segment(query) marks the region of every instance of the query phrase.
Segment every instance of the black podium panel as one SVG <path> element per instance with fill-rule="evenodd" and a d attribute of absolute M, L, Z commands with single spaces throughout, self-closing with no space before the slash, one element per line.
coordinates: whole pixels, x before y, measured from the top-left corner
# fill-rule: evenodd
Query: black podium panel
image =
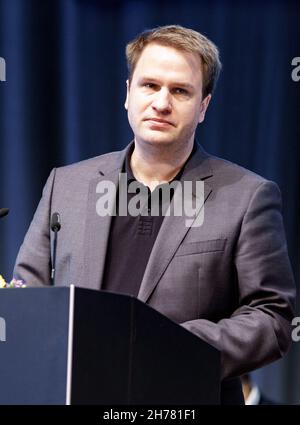
<path fill-rule="evenodd" d="M 131 328 L 130 306 L 132 301 L 129 297 L 96 291 L 92 291 L 76 288 L 74 322 L 75 335 L 73 345 L 72 391 L 71 404 L 126 404 L 128 400 L 128 369 L 130 360 Z"/>
<path fill-rule="evenodd" d="M 45 288 L 1 289 L 0 294 L 0 323 L 5 323 L 6 331 L 6 341 L 0 342 L 0 404 L 122 404 L 126 405 L 147 404 L 177 405 L 188 404 L 219 404 L 220 382 L 220 353 L 197 337 L 148 306 L 133 297 L 72 287 L 68 288 Z"/>
<path fill-rule="evenodd" d="M 135 306 L 135 326 L 133 354 L 132 386 L 131 403 L 136 404 L 176 404 L 180 405 L 187 404 L 219 404 L 220 366 L 218 351 L 182 327 L 176 324 L 154 310 L 150 308 L 145 309 L 143 303 L 137 302 Z"/>

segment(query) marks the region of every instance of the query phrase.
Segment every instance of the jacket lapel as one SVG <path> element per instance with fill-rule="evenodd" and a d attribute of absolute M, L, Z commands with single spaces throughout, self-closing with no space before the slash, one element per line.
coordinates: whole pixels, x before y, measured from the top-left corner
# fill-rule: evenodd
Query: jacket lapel
<path fill-rule="evenodd" d="M 140 300 L 146 302 L 152 293 L 162 276 L 171 260 L 191 226 L 186 224 L 190 217 L 185 214 L 183 209 L 183 216 L 178 216 L 170 215 L 165 217 L 154 245 L 146 268 L 139 292 L 138 297 Z M 204 195 L 198 199 L 196 211 L 196 215 L 199 214 L 205 202 L 212 191 L 206 180 L 209 177 L 213 175 L 209 162 L 208 155 L 199 147 L 190 161 L 189 161 L 181 179 L 182 182 L 187 181 L 192 181 L 195 188 L 195 181 L 204 180 Z M 176 192 L 175 192 L 172 203 L 174 202 Z M 193 196 L 197 196 L 194 190 Z"/>
<path fill-rule="evenodd" d="M 93 289 L 100 290 L 104 271 L 105 261 L 111 222 L 112 214 L 103 216 L 97 215 L 96 206 L 100 196 L 97 192 L 97 185 L 101 182 L 107 180 L 113 183 L 117 189 L 119 180 L 119 174 L 122 170 L 123 163 L 127 154 L 128 149 L 130 149 L 131 143 L 113 160 L 106 159 L 100 168 L 97 177 L 91 179 L 89 186 L 88 201 L 87 205 L 84 248 L 84 286 Z"/>

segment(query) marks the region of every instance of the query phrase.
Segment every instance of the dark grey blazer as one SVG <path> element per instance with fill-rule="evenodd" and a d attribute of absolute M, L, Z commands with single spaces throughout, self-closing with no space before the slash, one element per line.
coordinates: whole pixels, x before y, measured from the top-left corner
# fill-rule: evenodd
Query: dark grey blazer
<path fill-rule="evenodd" d="M 186 217 L 165 217 L 150 257 L 137 297 L 220 350 L 222 354 L 222 378 L 235 377 L 282 357 L 287 350 L 291 341 L 291 321 L 293 314 L 295 291 L 292 273 L 288 257 L 281 212 L 281 197 L 277 185 L 243 168 L 221 159 L 208 155 L 200 146 L 184 171 L 182 179 L 188 181 L 204 180 L 205 195 L 204 212 L 204 224 L 200 227 L 185 227 Z M 102 180 L 110 180 L 117 183 L 128 147 L 124 151 L 111 153 L 68 166 L 53 170 L 43 191 L 43 195 L 16 261 L 14 276 L 23 279 L 30 285 L 49 285 L 52 235 L 49 229 L 51 213 L 60 212 L 62 225 L 58 243 L 56 278 L 59 285 L 76 285 L 100 290 L 111 220 L 109 216 L 101 217 L 96 213 L 96 203 L 100 196 L 96 192 L 97 183 Z M 225 382 L 228 388 L 233 388 L 232 381 Z"/>

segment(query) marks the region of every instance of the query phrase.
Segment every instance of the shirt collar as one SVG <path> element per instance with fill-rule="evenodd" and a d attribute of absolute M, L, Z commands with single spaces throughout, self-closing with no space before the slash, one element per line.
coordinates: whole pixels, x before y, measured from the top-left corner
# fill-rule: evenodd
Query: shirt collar
<path fill-rule="evenodd" d="M 134 148 L 134 143 L 133 143 L 129 150 L 128 150 L 123 167 L 123 172 L 127 174 L 127 182 L 129 185 L 132 181 L 136 180 L 133 174 L 132 169 L 130 163 L 131 156 L 133 152 Z M 191 160 L 197 150 L 197 143 L 198 142 L 194 141 L 193 149 L 188 158 L 182 167 L 174 178 L 170 181 L 167 183 L 170 183 L 177 180 L 177 181 L 181 180 L 182 175 L 186 167 Z"/>

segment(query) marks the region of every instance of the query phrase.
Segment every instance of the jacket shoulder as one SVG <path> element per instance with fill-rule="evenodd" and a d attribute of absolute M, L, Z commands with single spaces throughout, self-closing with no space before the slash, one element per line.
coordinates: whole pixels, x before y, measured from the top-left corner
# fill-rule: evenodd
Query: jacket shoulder
<path fill-rule="evenodd" d="M 56 168 L 56 176 L 65 178 L 73 176 L 77 178 L 90 178 L 96 175 L 103 170 L 105 171 L 109 170 L 110 171 L 119 168 L 122 160 L 123 151 L 115 151 L 84 160 L 68 165 Z"/>
<path fill-rule="evenodd" d="M 225 159 L 220 158 L 212 155 L 208 155 L 208 159 L 214 175 L 216 180 L 221 182 L 224 184 L 235 184 L 245 186 L 249 186 L 253 188 L 257 187 L 265 183 L 270 183 L 277 186 L 274 182 L 244 167 Z"/>

